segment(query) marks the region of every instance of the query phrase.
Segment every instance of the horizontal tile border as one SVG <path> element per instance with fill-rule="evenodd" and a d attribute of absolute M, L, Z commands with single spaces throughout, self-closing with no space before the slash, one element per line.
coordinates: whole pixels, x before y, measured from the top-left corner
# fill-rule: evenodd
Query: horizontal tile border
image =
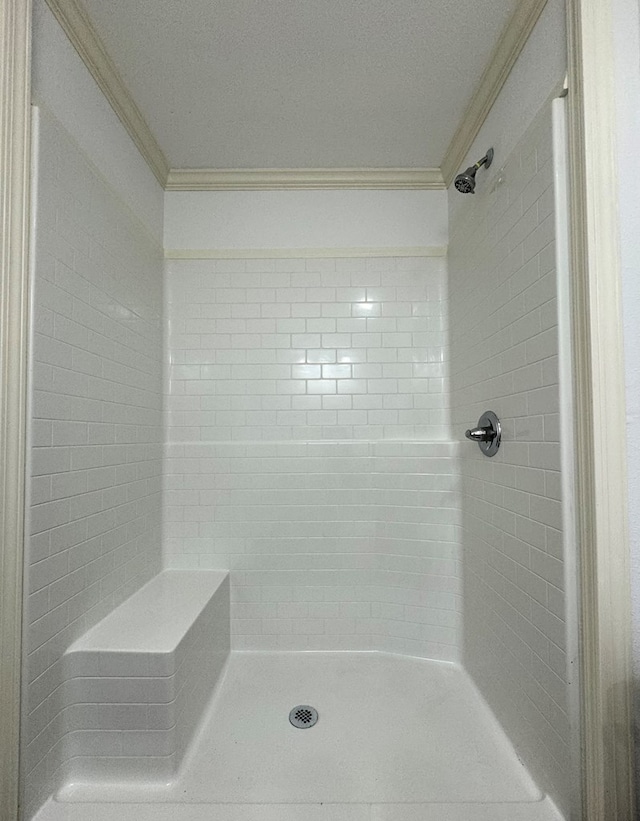
<path fill-rule="evenodd" d="M 407 247 L 392 247 L 370 248 L 353 247 L 337 248 L 290 248 L 206 249 L 165 249 L 164 255 L 166 259 L 296 259 L 331 258 L 422 257 L 445 257 L 447 253 L 447 246 L 411 246 Z"/>

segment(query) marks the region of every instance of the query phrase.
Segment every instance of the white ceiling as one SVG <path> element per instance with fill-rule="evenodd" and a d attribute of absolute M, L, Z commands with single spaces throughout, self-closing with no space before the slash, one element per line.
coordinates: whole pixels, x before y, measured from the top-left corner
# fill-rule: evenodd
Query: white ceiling
<path fill-rule="evenodd" d="M 379 167 L 439 166 L 493 48 L 518 0 L 83 0 L 90 17 L 172 167 L 176 168 Z"/>

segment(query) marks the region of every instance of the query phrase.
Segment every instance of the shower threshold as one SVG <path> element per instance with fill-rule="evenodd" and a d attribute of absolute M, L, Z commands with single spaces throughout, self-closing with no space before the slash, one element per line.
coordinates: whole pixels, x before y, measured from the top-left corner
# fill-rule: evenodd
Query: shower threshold
<path fill-rule="evenodd" d="M 168 784 L 69 782 L 36 814 L 37 821 L 277 821 L 563 821 L 553 803 L 540 793 L 494 718 L 463 670 L 453 664 L 375 653 L 246 653 L 231 653 L 227 668 L 176 780 Z M 314 705 L 320 716 L 317 724 L 302 733 L 288 722 L 291 704 Z"/>

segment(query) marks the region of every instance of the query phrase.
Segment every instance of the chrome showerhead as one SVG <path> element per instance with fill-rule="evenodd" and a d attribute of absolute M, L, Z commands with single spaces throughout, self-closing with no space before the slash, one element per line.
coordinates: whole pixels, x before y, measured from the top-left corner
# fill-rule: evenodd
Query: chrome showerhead
<path fill-rule="evenodd" d="M 468 167 L 465 171 L 457 175 L 454 181 L 455 188 L 460 192 L 465 194 L 470 193 L 474 193 L 476 184 L 475 178 L 477 171 L 484 165 L 486 169 L 491 165 L 493 158 L 494 151 L 491 147 L 485 156 L 479 161 L 472 166 Z"/>
<path fill-rule="evenodd" d="M 460 192 L 465 194 L 470 193 L 474 193 L 476 183 L 475 181 L 475 177 L 477 170 L 476 166 L 471 166 L 463 172 L 456 176 L 454 183 L 456 189 Z"/>

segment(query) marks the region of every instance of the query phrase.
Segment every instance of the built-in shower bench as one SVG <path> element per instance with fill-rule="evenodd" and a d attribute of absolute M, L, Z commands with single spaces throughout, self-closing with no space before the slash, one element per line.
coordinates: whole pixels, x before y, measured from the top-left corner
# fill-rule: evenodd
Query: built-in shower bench
<path fill-rule="evenodd" d="M 165 570 L 157 575 L 69 647 L 64 657 L 65 677 L 65 758 L 74 774 L 109 780 L 124 778 L 167 779 L 175 773 L 227 659 L 230 643 L 229 610 L 229 573 L 220 571 L 191 571 Z"/>

